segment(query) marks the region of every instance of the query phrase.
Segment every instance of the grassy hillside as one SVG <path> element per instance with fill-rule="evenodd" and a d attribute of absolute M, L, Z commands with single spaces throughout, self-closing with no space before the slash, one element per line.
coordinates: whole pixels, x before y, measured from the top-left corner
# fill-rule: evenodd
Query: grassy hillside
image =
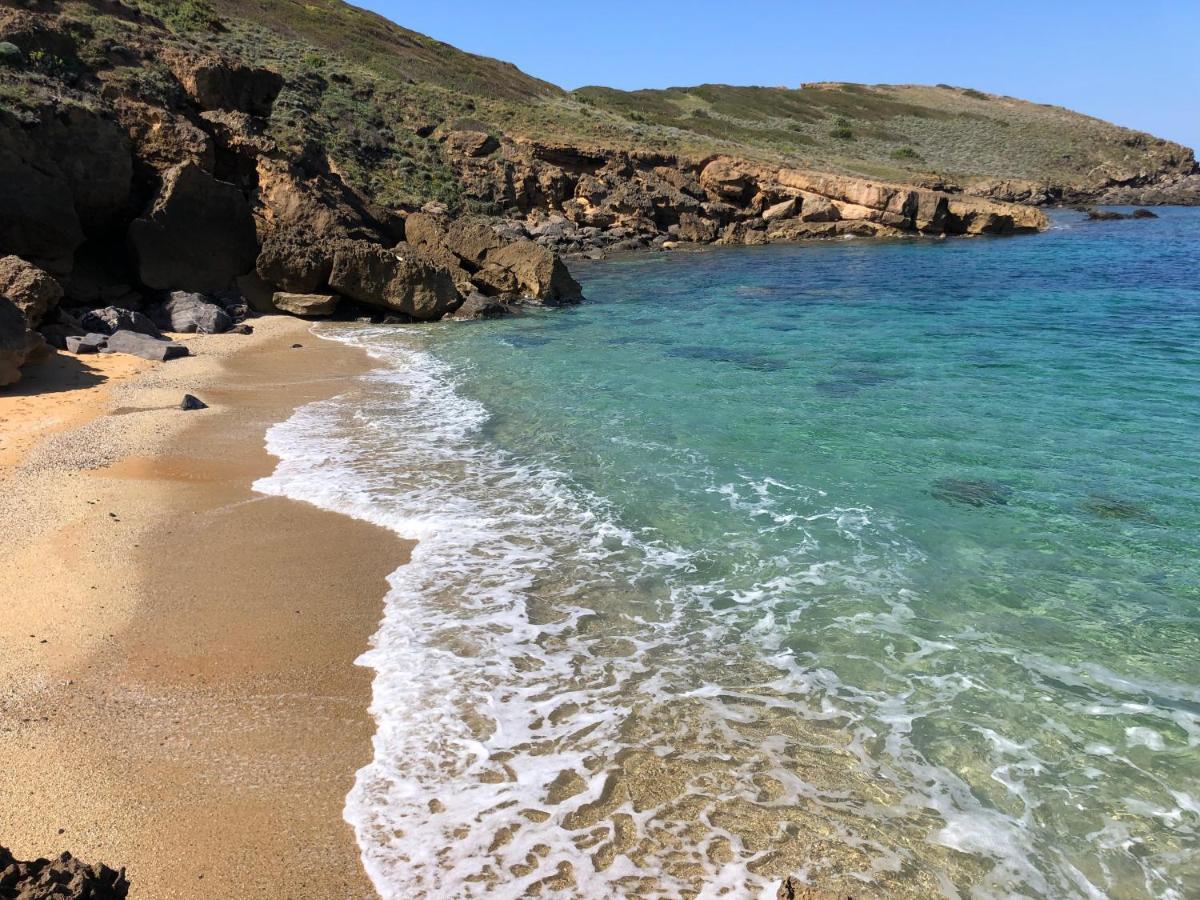
<path fill-rule="evenodd" d="M 1188 170 L 1195 164 L 1187 148 L 1063 109 L 954 87 L 816 84 L 794 89 L 716 85 L 626 92 L 596 86 L 568 92 L 527 75 L 510 64 L 469 54 L 337 0 L 124 0 L 155 19 L 136 22 L 116 14 L 112 0 L 47 0 L 39 5 L 84 24 L 74 33 L 83 65 L 105 83 L 135 86 L 134 95 L 151 95 L 168 81 L 150 52 L 141 63 L 93 65 L 88 59 L 111 59 L 110 44 L 168 43 L 229 54 L 282 71 L 288 81 L 270 122 L 270 136 L 297 154 L 318 146 L 346 178 L 385 205 L 409 205 L 433 198 L 457 204 L 463 189 L 443 158 L 436 138 L 446 130 L 463 127 L 585 147 L 661 150 L 692 157 L 721 153 L 877 178 L 970 184 L 981 180 L 1021 180 L 1083 187 L 1151 172 Z M 0 68 L 0 104 L 13 109 L 41 98 L 95 97 L 99 89 L 85 77 L 68 81 L 74 93 L 63 91 L 64 61 L 50 55 L 39 70 L 16 73 Z"/>

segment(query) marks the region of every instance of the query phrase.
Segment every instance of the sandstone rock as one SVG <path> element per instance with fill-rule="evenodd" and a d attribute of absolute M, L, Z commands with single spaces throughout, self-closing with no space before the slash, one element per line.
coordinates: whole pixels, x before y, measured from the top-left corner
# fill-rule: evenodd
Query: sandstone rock
<path fill-rule="evenodd" d="M 287 229 L 272 232 L 264 242 L 256 263 L 257 274 L 266 282 L 284 292 L 295 293 L 314 293 L 326 286 L 333 266 L 333 258 L 336 248 L 333 242 L 314 238 L 298 229 Z"/>
<path fill-rule="evenodd" d="M 305 294 L 278 292 L 273 295 L 272 305 L 280 311 L 303 317 L 316 317 L 333 315 L 340 300 L 336 295 L 314 294 Z"/>
<path fill-rule="evenodd" d="M 169 170 L 164 176 L 162 186 L 147 213 L 132 223 L 129 229 L 129 239 L 136 258 L 141 279 L 148 287 L 204 292 L 228 288 L 236 277 L 253 269 L 257 253 L 257 237 L 249 205 L 237 187 L 217 180 L 192 163 Z"/>
<path fill-rule="evenodd" d="M 718 225 L 716 221 L 694 214 L 686 213 L 681 215 L 678 225 L 678 236 L 681 240 L 696 243 L 710 243 L 717 239 Z"/>
<path fill-rule="evenodd" d="M 162 338 L 160 330 L 150 318 L 138 312 L 116 307 L 109 307 L 102 309 L 90 311 L 81 317 L 80 324 L 86 331 L 110 335 L 119 330 L 134 332 L 157 338 Z"/>
<path fill-rule="evenodd" d="M 448 151 L 454 155 L 471 158 L 485 157 L 495 152 L 500 146 L 499 141 L 489 133 L 482 131 L 451 131 L 445 135 L 445 145 Z"/>
<path fill-rule="evenodd" d="M 818 194 L 802 192 L 800 198 L 801 202 L 800 219 L 805 222 L 830 222 L 837 221 L 840 217 L 838 209 L 828 198 Z"/>
<path fill-rule="evenodd" d="M 115 105 L 118 118 L 133 140 L 133 153 L 142 165 L 157 172 L 162 172 L 185 163 L 192 163 L 209 172 L 215 168 L 216 152 L 212 137 L 183 116 L 161 107 L 121 97 Z"/>
<path fill-rule="evenodd" d="M 165 61 L 190 98 L 201 108 L 207 110 L 236 110 L 255 116 L 269 116 L 275 101 L 284 84 L 283 76 L 264 68 L 252 67 L 218 55 L 195 56 L 187 53 L 173 52 L 165 55 Z"/>
<path fill-rule="evenodd" d="M 164 339 L 155 338 L 146 334 L 125 330 L 118 330 L 109 337 L 106 346 L 101 352 L 108 353 L 122 353 L 154 361 L 166 361 L 187 356 L 191 353 L 185 345 Z"/>
<path fill-rule="evenodd" d="M 462 305 L 453 315 L 454 319 L 463 321 L 497 317 L 506 315 L 511 312 L 510 306 L 496 297 L 490 297 L 478 292 L 469 295 Z"/>
<path fill-rule="evenodd" d="M 338 245 L 329 282 L 331 287 L 340 294 L 364 304 L 396 311 L 418 320 L 434 320 L 455 309 L 463 302 L 449 272 L 414 249 L 402 244 L 393 251 L 365 241 L 343 241 Z"/>
<path fill-rule="evenodd" d="M 579 302 L 582 298 L 582 290 L 559 257 L 552 252 L 530 241 L 512 243 L 488 254 L 487 263 L 479 274 L 489 273 L 489 283 L 495 283 L 506 272 L 510 274 L 516 285 L 515 289 L 526 298 L 550 305 Z"/>
<path fill-rule="evenodd" d="M 271 314 L 277 312 L 273 304 L 274 288 L 255 272 L 236 278 L 236 286 L 248 308 L 257 314 Z"/>
<path fill-rule="evenodd" d="M 795 216 L 799 207 L 798 199 L 791 198 L 775 204 L 771 205 L 762 212 L 762 218 L 768 222 L 778 219 L 790 218 Z"/>
<path fill-rule="evenodd" d="M 0 295 L 7 297 L 22 310 L 30 327 L 36 328 L 49 310 L 57 306 L 63 295 L 63 290 L 57 281 L 47 273 L 16 256 L 0 257 Z"/>
<path fill-rule="evenodd" d="M 116 871 L 103 864 L 87 865 L 75 859 L 68 853 L 62 853 L 53 860 L 40 859 L 29 862 L 15 860 L 7 849 L 0 847 L 0 896 L 17 900 L 126 900 L 130 886 L 123 869 Z"/>
<path fill-rule="evenodd" d="M 756 194 L 761 172 L 760 168 L 728 157 L 718 157 L 707 164 L 700 173 L 699 182 L 710 198 L 716 201 L 729 201 L 740 205 L 746 203 Z"/>
<path fill-rule="evenodd" d="M 30 330 L 23 312 L 7 298 L 0 296 L 0 387 L 16 383 L 21 377 L 20 368 L 29 362 L 33 362 L 42 352 L 43 342 L 41 336 Z"/>
<path fill-rule="evenodd" d="M 268 232 L 295 230 L 311 242 L 347 238 L 391 245 L 404 238 L 403 222 L 387 210 L 377 206 L 349 187 L 336 174 L 325 171 L 315 172 L 283 161 L 263 157 L 258 159 L 255 214 Z"/>
<path fill-rule="evenodd" d="M 1009 234 L 1040 231 L 1048 227 L 1048 220 L 1043 212 L 1035 208 L 970 197 L 952 196 L 947 198 L 947 207 L 945 227 L 948 234 Z"/>
<path fill-rule="evenodd" d="M 151 319 L 163 331 L 178 333 L 220 334 L 228 331 L 234 324 L 233 318 L 221 307 L 208 301 L 202 294 L 178 291 L 172 293 L 166 301 L 152 312 Z"/>

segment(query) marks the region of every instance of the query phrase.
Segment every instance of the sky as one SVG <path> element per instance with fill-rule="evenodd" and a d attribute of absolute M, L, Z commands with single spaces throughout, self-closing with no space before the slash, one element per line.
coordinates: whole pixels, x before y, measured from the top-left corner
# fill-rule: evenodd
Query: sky
<path fill-rule="evenodd" d="M 682 0 L 671 3 L 625 0 L 591 3 L 549 0 L 353 0 L 408 27 L 468 51 L 513 62 L 528 73 L 567 88 L 598 84 L 625 89 L 717 83 L 795 87 L 806 81 L 949 84 L 1064 106 L 1200 149 L 1200 0 L 1008 0 L 1002 3 L 973 0 Z"/>

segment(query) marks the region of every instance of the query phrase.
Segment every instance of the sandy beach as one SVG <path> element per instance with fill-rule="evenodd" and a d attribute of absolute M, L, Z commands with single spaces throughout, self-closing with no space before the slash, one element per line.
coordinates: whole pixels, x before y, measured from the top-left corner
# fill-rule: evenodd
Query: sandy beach
<path fill-rule="evenodd" d="M 122 357 L 56 358 L 0 397 L 0 525 L 5 536 L 0 588 L 5 614 L 0 644 L 0 841 L 20 857 L 50 856 L 66 849 L 83 858 L 126 867 L 137 897 L 372 897 L 342 805 L 356 770 L 371 758 L 370 672 L 353 664 L 379 622 L 386 576 L 405 560 L 409 548 L 388 531 L 284 499 L 255 495 L 250 484 L 274 468 L 263 446 L 264 432 L 299 405 L 342 392 L 370 364 L 362 353 L 310 335 L 307 322 L 273 317 L 255 321 L 255 334 L 193 337 L 194 357 L 159 366 Z M 177 408 L 184 392 L 196 393 L 211 409 L 186 413 Z"/>

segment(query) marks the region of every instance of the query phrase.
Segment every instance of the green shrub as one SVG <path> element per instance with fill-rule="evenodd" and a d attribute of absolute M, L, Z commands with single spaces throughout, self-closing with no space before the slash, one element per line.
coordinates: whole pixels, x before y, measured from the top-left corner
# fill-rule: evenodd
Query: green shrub
<path fill-rule="evenodd" d="M 830 130 L 829 134 L 832 138 L 840 140 L 850 141 L 855 139 L 853 130 L 849 127 L 839 125 Z"/>
<path fill-rule="evenodd" d="M 968 88 L 962 91 L 963 95 L 974 99 L 983 100 L 987 100 L 989 99 L 987 95 L 977 90 Z"/>
<path fill-rule="evenodd" d="M 897 160 L 921 160 L 922 156 L 911 146 L 904 146 L 891 152 L 891 158 Z"/>

